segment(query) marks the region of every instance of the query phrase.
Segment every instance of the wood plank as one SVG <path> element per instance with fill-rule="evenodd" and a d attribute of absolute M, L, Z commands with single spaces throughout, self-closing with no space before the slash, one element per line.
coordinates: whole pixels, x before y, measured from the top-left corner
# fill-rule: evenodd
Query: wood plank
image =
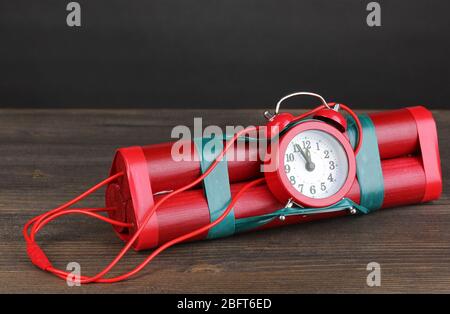
<path fill-rule="evenodd" d="M 0 109 L 0 175 L 3 179 L 0 185 L 0 292 L 90 292 L 94 293 L 117 292 L 184 292 L 201 293 L 248 292 L 252 293 L 287 292 L 450 292 L 450 208 L 448 175 L 450 170 L 446 162 L 449 158 L 450 150 L 448 139 L 450 120 L 450 111 L 434 111 L 439 130 L 444 186 L 444 193 L 441 199 L 432 203 L 385 210 L 363 217 L 347 217 L 234 236 L 229 238 L 178 245 L 160 256 L 138 276 L 129 281 L 110 285 L 91 285 L 69 288 L 64 282 L 37 269 L 28 261 L 20 229 L 28 219 L 73 197 L 97 182 L 107 175 L 115 149 L 124 146 L 148 144 L 169 140 L 172 127 L 179 124 L 192 126 L 194 117 L 203 117 L 203 125 L 216 124 L 222 126 L 238 124 L 245 125 L 263 123 L 262 111 L 248 110 L 27 110 Z M 39 237 L 49 256 L 61 269 L 70 261 L 80 262 L 84 273 L 93 274 L 114 257 L 122 245 L 107 224 L 81 217 L 71 217 L 49 225 Z M 382 286 L 375 289 L 366 286 L 366 264 L 372 261 L 380 262 L 382 269 Z M 131 252 L 115 273 L 130 269 L 146 256 L 146 252 Z M 103 196 L 99 191 L 82 205 L 103 206 Z"/>

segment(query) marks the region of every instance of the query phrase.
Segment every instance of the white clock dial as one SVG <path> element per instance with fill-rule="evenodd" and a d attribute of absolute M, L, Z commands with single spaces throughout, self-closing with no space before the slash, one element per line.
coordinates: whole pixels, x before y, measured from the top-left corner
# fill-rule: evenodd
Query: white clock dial
<path fill-rule="evenodd" d="M 284 160 L 285 173 L 289 181 L 295 189 L 307 197 L 318 199 L 330 197 L 339 191 L 346 181 L 348 174 L 348 157 L 342 144 L 333 136 L 323 131 L 317 130 L 306 130 L 296 135 L 288 145 L 285 153 Z"/>

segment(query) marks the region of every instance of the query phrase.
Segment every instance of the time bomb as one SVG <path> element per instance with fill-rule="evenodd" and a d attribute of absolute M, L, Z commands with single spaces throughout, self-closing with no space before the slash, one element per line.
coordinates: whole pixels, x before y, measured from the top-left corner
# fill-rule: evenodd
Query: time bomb
<path fill-rule="evenodd" d="M 49 222 L 61 216 L 75 214 L 86 215 L 110 223 L 116 233 L 126 243 L 119 254 L 98 275 L 79 277 L 81 283 L 110 283 L 124 280 L 136 274 L 164 250 L 180 242 L 224 237 L 239 233 L 346 215 L 366 214 L 379 209 L 438 200 L 442 190 L 442 183 L 436 126 L 430 111 L 421 106 L 357 115 L 346 104 L 326 102 L 321 96 L 313 93 L 300 92 L 285 96 L 278 102 L 274 113 L 266 112 L 267 130 L 264 136 L 252 137 L 248 134 L 260 128 L 252 127 L 236 132 L 231 138 L 215 137 L 196 138 L 189 143 L 188 160 L 173 160 L 172 153 L 175 142 L 144 146 L 135 146 L 118 149 L 113 161 L 109 177 L 67 203 L 32 219 L 24 227 L 23 232 L 30 260 L 38 267 L 63 279 L 71 280 L 71 274 L 53 266 L 36 241 L 36 234 Z M 137 250 L 154 249 L 150 255 L 131 271 L 115 277 L 106 276 L 131 247 Z M 288 112 L 280 112 L 280 105 L 289 98 L 304 95 L 317 97 L 322 103 L 308 112 L 296 116 Z M 106 185 L 105 208 L 72 208 L 77 202 Z M 266 155 L 259 154 L 258 145 L 250 145 L 261 140 L 272 142 Z M 250 158 L 227 158 L 230 151 L 237 155 L 244 155 Z M 216 149 L 205 149 L 212 146 Z"/>

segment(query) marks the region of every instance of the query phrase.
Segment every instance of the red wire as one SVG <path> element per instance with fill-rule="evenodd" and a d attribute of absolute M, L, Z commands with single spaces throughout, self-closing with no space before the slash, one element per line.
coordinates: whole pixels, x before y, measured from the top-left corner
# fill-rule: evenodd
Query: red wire
<path fill-rule="evenodd" d="M 134 242 L 142 231 L 157 208 L 164 202 L 171 197 L 188 189 L 200 183 L 215 167 L 238 137 L 243 134 L 258 129 L 255 127 L 250 127 L 237 132 L 231 140 L 227 142 L 222 152 L 218 155 L 216 159 L 202 175 L 192 182 L 168 194 L 159 200 L 145 215 L 141 227 L 135 233 L 116 257 L 104 270 L 92 277 L 82 277 L 81 283 L 98 282 L 110 282 L 119 281 L 129 277 L 147 264 L 154 256 L 149 260 L 142 263 L 131 272 L 116 278 L 104 279 L 100 279 L 114 267 L 131 247 Z M 27 241 L 38 247 L 35 241 L 35 236 L 40 225 L 44 219 L 49 218 L 46 222 L 47 223 L 57 217 L 50 217 L 77 202 L 102 186 L 123 175 L 123 173 L 119 173 L 103 181 L 74 199 L 63 205 L 47 213 L 30 220 L 24 227 L 24 236 Z M 45 270 L 61 276 L 65 276 L 69 275 L 68 273 L 49 266 Z M 218 219 L 206 227 L 206 231 L 220 222 L 227 215 L 223 215 Z M 243 187 L 240 192 L 244 191 L 255 184 L 260 183 L 260 178 L 257 181 L 251 182 Z M 34 223 L 29 238 L 27 233 L 29 226 Z M 235 199 L 243 193 L 238 193 L 230 204 L 234 204 L 237 199 Z M 202 230 L 203 233 L 203 228 L 197 230 Z"/>
<path fill-rule="evenodd" d="M 362 126 L 358 117 L 353 110 L 352 110 L 347 106 L 343 104 L 340 104 L 340 108 L 347 112 L 354 120 L 357 126 L 358 132 L 358 140 L 354 150 L 356 156 L 359 152 L 362 144 L 363 138 Z"/>
<path fill-rule="evenodd" d="M 248 189 L 258 184 L 262 183 L 266 179 L 262 178 L 250 182 L 243 186 L 239 191 L 232 199 L 230 203 L 220 217 L 213 222 L 179 237 L 165 243 L 156 249 L 142 262 L 132 270 L 122 275 L 111 278 L 101 278 L 106 274 L 121 260 L 131 247 L 147 224 L 150 219 L 155 212 L 165 201 L 173 196 L 191 188 L 199 183 L 208 176 L 224 156 L 233 143 L 243 134 L 257 129 L 257 127 L 250 127 L 236 133 L 231 140 L 227 142 L 221 153 L 204 173 L 192 182 L 162 197 L 146 214 L 140 227 L 108 266 L 93 277 L 80 276 L 80 283 L 89 283 L 93 282 L 106 283 L 118 282 L 127 279 L 140 271 L 159 254 L 168 248 L 176 244 L 196 236 L 210 229 L 218 224 L 226 217 L 242 194 Z M 24 237 L 28 244 L 32 244 L 35 248 L 39 249 L 41 254 L 46 258 L 45 254 L 41 250 L 35 241 L 35 237 L 39 230 L 51 221 L 61 216 L 75 213 L 87 215 L 119 226 L 130 227 L 131 225 L 102 216 L 94 213 L 94 211 L 112 210 L 114 209 L 77 209 L 65 210 L 69 207 L 110 182 L 124 175 L 123 171 L 116 174 L 104 180 L 72 200 L 53 210 L 32 219 L 25 225 L 23 231 Z M 341 108 L 348 112 L 355 120 L 358 128 L 359 134 L 358 141 L 355 150 L 356 155 L 359 151 L 362 140 L 362 128 L 358 118 L 354 112 L 345 105 L 341 105 Z M 61 270 L 54 267 L 48 262 L 43 269 L 54 274 L 59 278 L 66 279 L 72 274 Z M 322 105 L 310 111 L 297 117 L 294 121 L 302 119 L 326 107 Z M 28 236 L 28 229 L 32 226 L 30 234 Z"/>
<path fill-rule="evenodd" d="M 59 207 L 47 212 L 32 219 L 25 225 L 23 232 L 24 237 L 27 242 L 34 242 L 34 235 L 35 231 L 32 231 L 39 225 L 42 220 L 51 215 L 55 213 L 63 210 L 67 208 L 81 200 L 110 182 L 122 176 L 123 176 L 123 172 L 116 173 L 118 174 L 113 175 L 97 184 L 81 194 L 68 202 L 64 204 Z M 33 225 L 33 227 L 29 238 L 28 234 L 28 230 L 31 225 Z"/>
<path fill-rule="evenodd" d="M 250 182 L 243 186 L 235 196 L 220 217 L 213 222 L 193 231 L 169 241 L 165 243 L 156 249 L 140 264 L 131 271 L 119 276 L 111 278 L 102 278 L 94 279 L 102 273 L 107 273 L 111 269 L 107 267 L 104 271 L 93 277 L 80 276 L 80 283 L 89 283 L 94 281 L 100 283 L 113 283 L 127 279 L 140 271 L 158 255 L 170 247 L 176 244 L 196 236 L 210 229 L 222 221 L 228 214 L 231 211 L 235 204 L 243 193 L 250 188 L 265 181 L 264 177 Z M 50 268 L 47 270 L 57 275 L 65 280 L 70 273 L 54 268 Z M 115 258 L 120 261 L 119 255 Z"/>
<path fill-rule="evenodd" d="M 61 216 L 72 214 L 82 214 L 93 217 L 98 219 L 120 227 L 133 227 L 133 223 L 127 223 L 111 219 L 107 217 L 100 215 L 97 214 L 91 211 L 84 210 L 78 209 L 71 209 L 55 213 L 52 215 L 44 219 L 38 226 L 35 231 L 35 233 L 39 232 L 39 230 L 51 221 Z"/>

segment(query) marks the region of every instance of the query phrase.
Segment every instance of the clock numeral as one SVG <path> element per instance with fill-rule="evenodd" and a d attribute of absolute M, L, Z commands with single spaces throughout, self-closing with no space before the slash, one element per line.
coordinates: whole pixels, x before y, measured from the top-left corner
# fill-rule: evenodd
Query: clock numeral
<path fill-rule="evenodd" d="M 310 193 L 314 195 L 316 193 L 316 189 L 314 185 L 311 185 L 310 189 Z"/>
<path fill-rule="evenodd" d="M 290 176 L 290 183 L 293 185 L 295 185 L 296 181 L 295 176 Z"/>
<path fill-rule="evenodd" d="M 325 191 L 326 190 L 326 186 L 324 182 L 321 182 L 321 186 L 320 187 L 322 191 Z"/>
<path fill-rule="evenodd" d="M 289 162 L 294 161 L 294 154 L 292 153 L 288 153 L 290 154 L 286 154 L 286 161 Z"/>
<path fill-rule="evenodd" d="M 294 144 L 294 152 L 296 153 L 300 153 L 301 152 L 301 148 L 299 144 Z"/>
<path fill-rule="evenodd" d="M 303 148 L 306 149 L 310 149 L 311 147 L 311 142 L 308 140 L 304 141 L 303 142 Z"/>
<path fill-rule="evenodd" d="M 324 158 L 329 159 L 327 158 L 331 158 L 329 156 L 329 152 L 330 151 L 326 150 L 324 152 Z"/>
<path fill-rule="evenodd" d="M 290 172 L 291 168 L 289 165 L 285 165 L 285 173 L 289 174 L 288 173 Z"/>
<path fill-rule="evenodd" d="M 316 142 L 316 147 L 318 151 L 320 150 L 319 143 L 320 142 Z"/>
<path fill-rule="evenodd" d="M 334 161 L 330 161 L 329 164 L 329 168 L 330 170 L 334 170 L 336 167 Z"/>
<path fill-rule="evenodd" d="M 333 182 L 334 180 L 332 174 L 330 173 L 327 179 L 329 180 L 327 181 Z"/>
<path fill-rule="evenodd" d="M 303 184 L 299 184 L 298 187 L 300 188 L 300 192 L 303 193 L 303 187 L 304 185 Z"/>

